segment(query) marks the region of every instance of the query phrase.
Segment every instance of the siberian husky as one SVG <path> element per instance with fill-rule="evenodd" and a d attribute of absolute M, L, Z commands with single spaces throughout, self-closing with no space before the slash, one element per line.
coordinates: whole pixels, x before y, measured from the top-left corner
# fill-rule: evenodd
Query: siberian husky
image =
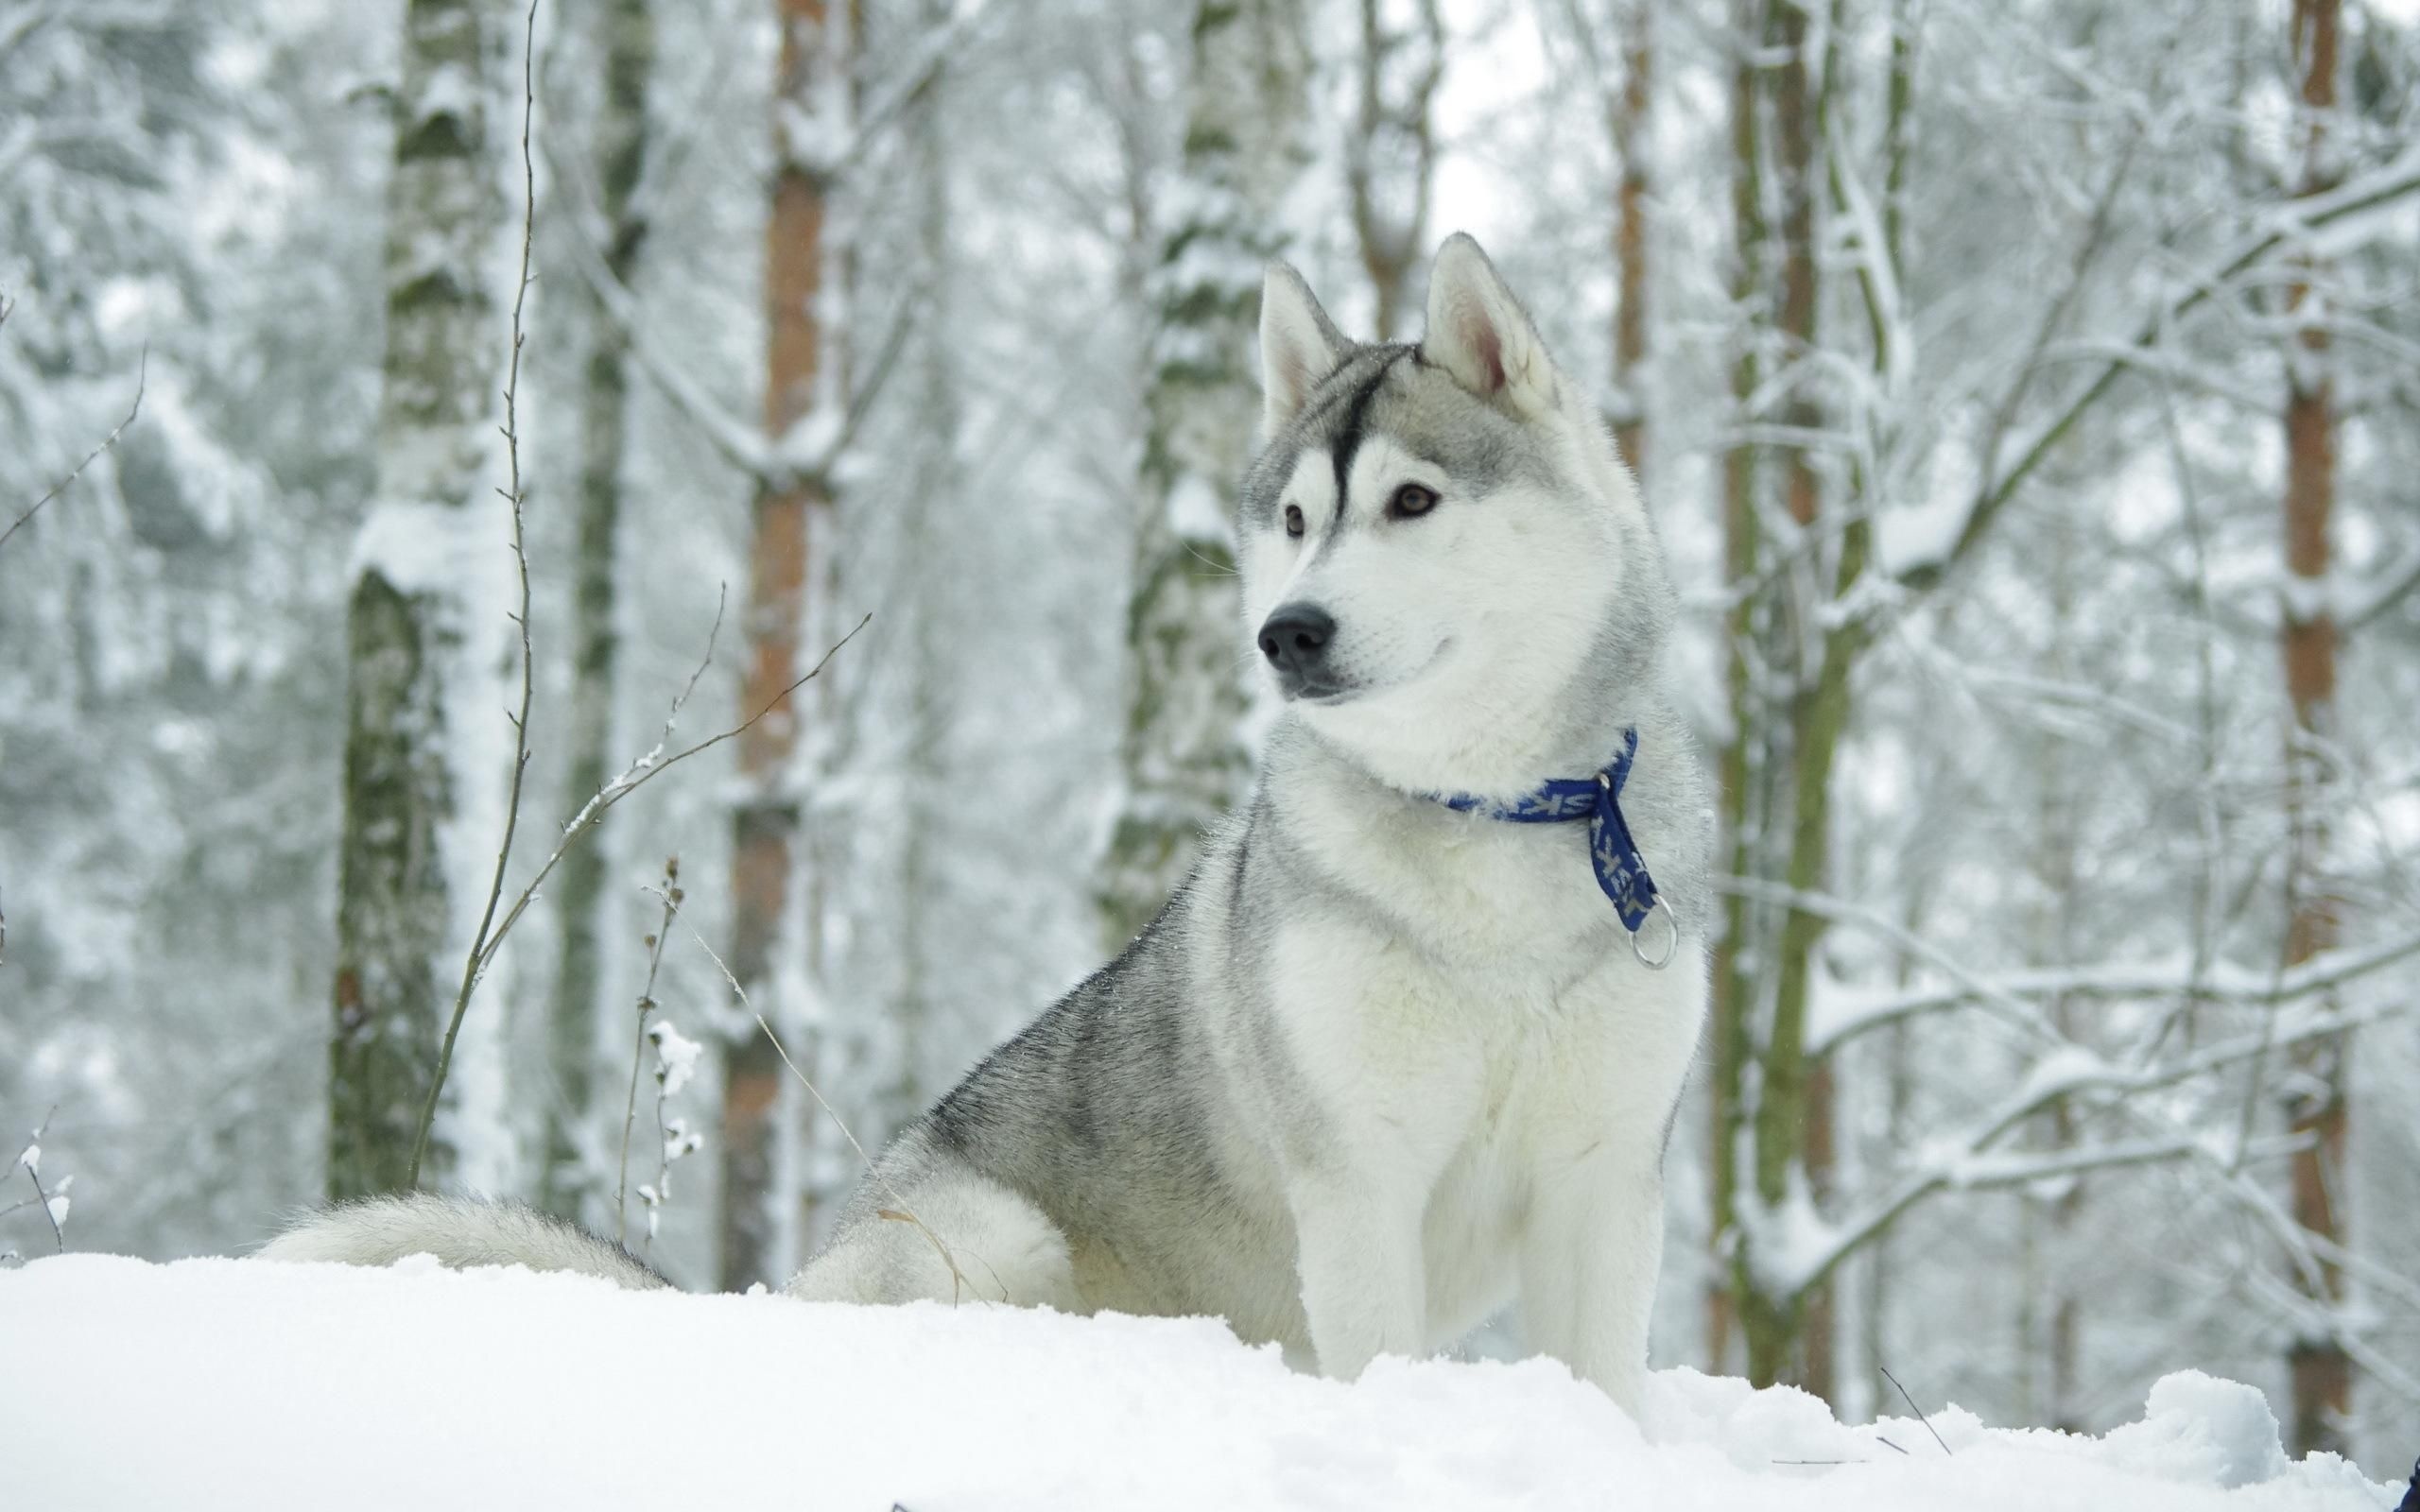
<path fill-rule="evenodd" d="M 1455 235 L 1437 253 L 1420 343 L 1364 345 L 1342 338 L 1292 268 L 1271 266 L 1261 303 L 1262 448 L 1243 477 L 1237 523 L 1246 638 L 1283 699 L 1249 802 L 1206 838 L 1198 870 L 1127 951 L 994 1052 L 880 1157 L 822 1250 L 785 1288 L 798 1299 L 885 1302 L 977 1297 L 1069 1311 L 1211 1315 L 1326 1374 L 1351 1379 L 1379 1354 L 1417 1355 L 1457 1338 L 1517 1297 L 1526 1340 L 1636 1412 L 1663 1232 L 1662 1158 L 1704 1015 L 1709 829 L 1700 763 L 1666 692 L 1675 600 L 1649 519 L 1601 422 L 1474 240 Z M 519 1208 L 410 1195 L 324 1211 L 269 1245 L 270 1258 L 379 1263 L 424 1251 L 455 1265 L 511 1262 L 664 1284 L 618 1248 Z"/>

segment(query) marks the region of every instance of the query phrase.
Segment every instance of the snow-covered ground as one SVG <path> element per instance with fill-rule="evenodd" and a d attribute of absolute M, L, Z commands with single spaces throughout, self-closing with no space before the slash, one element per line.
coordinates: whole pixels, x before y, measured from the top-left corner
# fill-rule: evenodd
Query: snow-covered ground
<path fill-rule="evenodd" d="M 1379 1363 L 1357 1385 L 1305 1378 L 1207 1320 L 1082 1319 L 979 1306 L 873 1309 L 797 1304 L 774 1297 L 621 1293 L 596 1280 L 509 1270 L 449 1273 L 414 1262 L 387 1272 L 209 1259 L 164 1265 L 78 1254 L 0 1272 L 0 1505 L 48 1508 L 586 1508 L 982 1509 L 1340 1508 L 1779 1508 L 2276 1512 L 2393 1508 L 2400 1492 L 2327 1455 L 2290 1465 L 2266 1403 L 2252 1388 L 2187 1373 L 2158 1383 L 2142 1420 L 2098 1438 L 1988 1429 L 1956 1407 L 1852 1430 L 1805 1394 L 1672 1370 L 1653 1378 L 1645 1431 L 1554 1364 Z"/>

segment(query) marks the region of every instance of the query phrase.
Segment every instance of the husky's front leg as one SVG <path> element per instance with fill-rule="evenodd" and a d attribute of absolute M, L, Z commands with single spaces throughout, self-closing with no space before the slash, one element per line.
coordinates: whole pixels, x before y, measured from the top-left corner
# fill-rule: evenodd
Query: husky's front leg
<path fill-rule="evenodd" d="M 1295 1224 L 1302 1300 L 1320 1372 L 1336 1379 L 1356 1379 L 1377 1354 L 1416 1355 L 1426 1347 L 1427 1298 L 1421 1227 L 1426 1191 L 1400 1191 L 1402 1183 L 1369 1179 L 1374 1173 L 1359 1171 L 1299 1178 L 1289 1183 L 1288 1198 Z"/>
<path fill-rule="evenodd" d="M 1664 1223 L 1660 1141 L 1641 1148 L 1636 1140 L 1615 1138 L 1583 1157 L 1549 1160 L 1539 1173 L 1521 1252 L 1521 1310 L 1530 1348 L 1562 1360 L 1579 1376 L 1599 1385 L 1634 1418 L 1639 1415 L 1645 1378 L 1649 1331 L 1661 1257 Z"/>

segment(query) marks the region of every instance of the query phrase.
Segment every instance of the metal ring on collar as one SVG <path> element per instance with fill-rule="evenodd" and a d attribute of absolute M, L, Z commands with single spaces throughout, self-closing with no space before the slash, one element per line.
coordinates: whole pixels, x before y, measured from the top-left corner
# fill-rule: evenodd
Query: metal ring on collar
<path fill-rule="evenodd" d="M 1650 919 L 1658 909 L 1662 912 L 1669 928 L 1668 941 L 1660 956 L 1651 956 L 1639 941 L 1647 926 L 1645 920 L 1638 931 L 1630 932 L 1630 941 L 1634 956 L 1644 966 L 1652 971 L 1661 971 L 1668 967 L 1676 955 L 1681 934 L 1677 914 L 1659 892 L 1651 909 Z"/>

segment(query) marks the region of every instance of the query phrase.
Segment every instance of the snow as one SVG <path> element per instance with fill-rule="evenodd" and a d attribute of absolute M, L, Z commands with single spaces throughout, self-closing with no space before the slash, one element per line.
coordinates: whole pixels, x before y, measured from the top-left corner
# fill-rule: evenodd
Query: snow
<path fill-rule="evenodd" d="M 1245 1349 L 1215 1321 L 1068 1316 L 988 1307 L 879 1309 L 802 1304 L 762 1295 L 696 1297 L 508 1269 L 447 1273 L 422 1260 L 383 1271 L 204 1259 L 166 1264 L 74 1254 L 0 1273 L 0 1456 L 11 1504 L 95 1508 L 485 1507 L 952 1508 L 1537 1507 L 1960 1509 L 2124 1508 L 2131 1512 L 2370 1512 L 2398 1494 L 2331 1455 L 2288 1464 L 2267 1405 L 2253 1389 L 2189 1372 L 2160 1381 L 2143 1419 L 2099 1438 L 1989 1429 L 1957 1407 L 1847 1429 L 1806 1394 L 1675 1369 L 1651 1378 L 1645 1431 L 1555 1364 L 1380 1363 L 1352 1386 L 1290 1372 L 1271 1349 Z"/>
<path fill-rule="evenodd" d="M 656 1074 L 664 1097 L 677 1095 L 694 1076 L 702 1047 L 700 1042 L 686 1038 L 668 1021 L 659 1021 L 648 1029 L 648 1038 L 655 1049 L 657 1060 Z"/>

